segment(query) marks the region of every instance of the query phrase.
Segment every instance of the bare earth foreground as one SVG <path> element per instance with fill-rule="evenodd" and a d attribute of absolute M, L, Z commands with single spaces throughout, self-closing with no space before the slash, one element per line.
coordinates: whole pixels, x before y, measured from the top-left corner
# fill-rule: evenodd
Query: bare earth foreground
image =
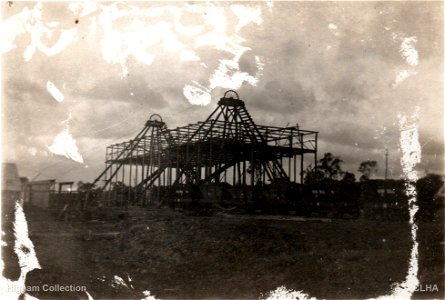
<path fill-rule="evenodd" d="M 68 292 L 44 291 L 43 285 L 84 286 L 94 299 L 114 298 L 119 299 L 141 299 L 146 289 L 157 298 L 232 298 L 255 299 L 267 297 L 267 293 L 282 285 L 289 289 L 301 290 L 316 298 L 368 298 L 390 293 L 391 285 L 405 279 L 411 247 L 409 224 L 403 221 L 343 220 L 284 220 L 255 216 L 218 214 L 211 216 L 193 216 L 166 209 L 152 209 L 130 208 L 127 221 L 119 221 L 118 214 L 104 209 L 91 215 L 88 221 L 58 221 L 46 211 L 26 209 L 30 233 L 42 269 L 28 273 L 27 286 L 39 286 L 39 291 L 28 293 L 41 299 L 87 299 L 85 292 Z M 427 285 L 436 285 L 439 291 L 420 291 L 415 294 L 415 298 L 443 298 L 443 222 L 438 222 L 419 223 L 420 259 L 419 279 L 424 290 Z"/>

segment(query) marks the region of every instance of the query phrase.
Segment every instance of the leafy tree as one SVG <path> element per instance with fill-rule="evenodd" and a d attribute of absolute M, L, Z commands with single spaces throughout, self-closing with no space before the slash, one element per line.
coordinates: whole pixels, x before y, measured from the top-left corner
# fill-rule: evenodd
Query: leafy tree
<path fill-rule="evenodd" d="M 307 184 L 312 184 L 323 181 L 325 177 L 324 178 L 324 173 L 320 170 L 316 168 L 311 165 L 309 165 L 304 172 L 304 183 Z"/>
<path fill-rule="evenodd" d="M 355 175 L 354 174 L 349 172 L 345 172 L 343 177 L 342 181 L 346 183 L 352 183 L 356 181 Z"/>
<path fill-rule="evenodd" d="M 434 198 L 437 193 L 444 184 L 444 183 L 443 179 L 441 175 L 433 174 L 427 174 L 426 176 L 419 179 L 416 183 L 417 197 L 419 202 L 426 201 L 433 201 Z"/>
<path fill-rule="evenodd" d="M 420 209 L 416 216 L 422 219 L 429 220 L 434 219 L 435 212 L 442 208 L 443 208 L 443 197 L 441 197 L 440 192 L 444 185 L 444 180 L 441 175 L 433 174 L 428 174 L 424 177 L 419 179 L 416 183 L 417 199 Z"/>
<path fill-rule="evenodd" d="M 77 184 L 77 189 L 81 196 L 81 198 L 83 202 L 82 206 L 84 209 L 89 205 L 97 205 L 97 203 L 100 197 L 100 192 L 101 194 L 100 188 L 97 187 L 91 183 L 87 182 L 78 181 Z"/>
<path fill-rule="evenodd" d="M 340 164 L 343 162 L 338 156 L 334 156 L 333 154 L 328 152 L 324 154 L 323 158 L 320 159 L 315 168 L 311 165 L 304 171 L 305 175 L 304 181 L 309 184 L 322 181 L 329 180 L 343 180 L 344 173 L 341 168 Z"/>
<path fill-rule="evenodd" d="M 258 184 L 262 179 L 261 165 L 261 161 L 258 159 L 253 159 L 253 165 L 251 161 L 249 165 L 246 170 L 246 171 L 248 174 L 252 174 L 253 169 L 254 171 L 255 184 Z"/>
<path fill-rule="evenodd" d="M 343 177 L 344 172 L 341 170 L 341 166 L 340 165 L 343 161 L 338 157 L 333 155 L 333 154 L 328 152 L 324 154 L 324 157 L 320 159 L 320 161 L 318 169 L 319 169 L 324 173 L 324 177 L 327 179 L 334 180 L 341 180 Z"/>
<path fill-rule="evenodd" d="M 80 192 L 84 192 L 92 190 L 96 188 L 96 186 L 91 183 L 87 182 L 85 183 L 81 181 L 80 180 L 77 184 L 77 190 Z"/>
<path fill-rule="evenodd" d="M 368 161 L 363 161 L 360 165 L 358 169 L 359 172 L 362 173 L 361 178 L 360 176 L 360 181 L 364 181 L 368 180 L 373 176 L 375 175 L 378 169 L 378 165 L 376 161 L 372 160 L 366 160 Z"/>

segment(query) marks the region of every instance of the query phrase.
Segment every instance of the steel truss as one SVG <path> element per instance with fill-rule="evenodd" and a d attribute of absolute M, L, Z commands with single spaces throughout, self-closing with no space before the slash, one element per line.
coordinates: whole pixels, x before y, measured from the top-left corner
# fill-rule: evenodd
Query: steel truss
<path fill-rule="evenodd" d="M 259 184 L 282 182 L 297 182 L 300 175 L 300 183 L 303 178 L 304 154 L 312 154 L 315 163 L 317 159 L 317 142 L 318 132 L 298 129 L 298 126 L 280 127 L 256 125 L 236 91 L 227 91 L 219 101 L 217 107 L 204 122 L 200 122 L 169 130 L 159 114 L 152 115 L 143 128 L 133 140 L 108 146 L 106 150 L 105 170 L 95 179 L 94 184 L 103 183 L 101 187 L 107 200 L 124 205 L 131 199 L 135 203 L 144 205 L 152 201 L 160 201 L 169 195 L 166 189 L 184 186 L 210 185 L 223 183 L 243 188 L 243 197 L 247 197 L 246 189 Z"/>

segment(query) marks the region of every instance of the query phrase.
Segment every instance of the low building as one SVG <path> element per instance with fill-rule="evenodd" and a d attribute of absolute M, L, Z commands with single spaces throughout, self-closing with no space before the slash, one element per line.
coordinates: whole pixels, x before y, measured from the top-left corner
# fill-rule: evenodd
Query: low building
<path fill-rule="evenodd" d="M 16 201 L 20 201 L 22 197 L 21 180 L 18 173 L 17 165 L 14 163 L 2 163 L 2 204 L 4 208 L 6 204 L 7 206 L 13 206 Z"/>
<path fill-rule="evenodd" d="M 29 205 L 34 206 L 45 209 L 49 208 L 50 204 L 50 198 L 54 191 L 56 181 L 53 179 L 49 179 L 51 180 L 32 181 L 25 183 L 23 187 L 24 191 L 24 195 L 25 205 Z"/>

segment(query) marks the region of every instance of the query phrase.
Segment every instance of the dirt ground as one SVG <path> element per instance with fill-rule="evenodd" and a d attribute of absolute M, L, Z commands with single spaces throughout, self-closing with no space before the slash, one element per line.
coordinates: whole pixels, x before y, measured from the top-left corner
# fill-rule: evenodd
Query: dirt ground
<path fill-rule="evenodd" d="M 255 216 L 218 214 L 210 216 L 194 216 L 166 209 L 152 209 L 130 208 L 127 218 L 118 217 L 121 212 L 99 211 L 91 215 L 89 221 L 58 221 L 45 210 L 26 209 L 30 233 L 42 269 L 28 273 L 27 286 L 42 286 L 39 291 L 28 293 L 40 299 L 87 299 L 85 292 L 69 292 L 43 291 L 43 285 L 71 285 L 84 286 L 94 299 L 141 299 L 145 290 L 157 298 L 230 299 L 234 298 L 251 299 L 265 298 L 270 291 L 282 286 L 291 289 L 303 291 L 313 297 L 350 299 L 374 297 L 389 293 L 393 284 L 404 280 L 408 267 L 408 261 L 411 249 L 410 228 L 407 222 L 374 221 L 361 219 L 353 220 L 308 220 L 269 218 Z M 420 291 L 415 294 L 416 298 L 443 298 L 444 285 L 443 230 L 443 222 L 424 222 L 419 224 L 420 258 L 419 278 L 422 286 L 437 284 L 438 291 Z"/>

